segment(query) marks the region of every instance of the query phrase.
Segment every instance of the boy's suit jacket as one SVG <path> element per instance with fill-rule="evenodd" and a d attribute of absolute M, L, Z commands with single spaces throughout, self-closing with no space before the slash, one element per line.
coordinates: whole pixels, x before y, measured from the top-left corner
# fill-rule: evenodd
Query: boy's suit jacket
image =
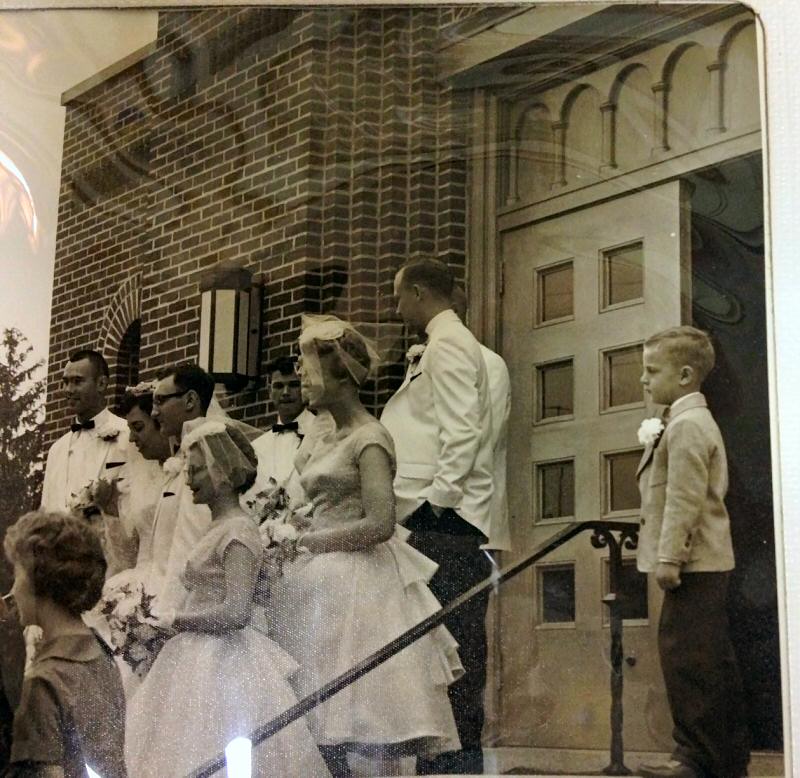
<path fill-rule="evenodd" d="M 490 509 L 493 487 L 492 436 L 492 414 L 486 368 L 478 342 L 451 309 L 432 318 L 428 328 L 429 341 L 419 362 L 411 366 L 402 385 L 386 405 L 380 420 L 393 436 L 396 449 L 397 471 L 394 485 L 397 499 L 397 518 L 401 521 L 426 500 L 433 504 L 451 508 L 489 537 L 490 531 Z"/>
<path fill-rule="evenodd" d="M 674 410 L 657 444 L 646 447 L 637 472 L 641 499 L 641 522 L 637 555 L 638 569 L 643 572 L 653 572 L 660 561 L 679 563 L 684 572 L 726 571 L 735 567 L 728 515 L 724 503 L 728 483 L 726 453 L 719 429 L 707 407 L 704 396 L 698 393 L 682 400 Z"/>

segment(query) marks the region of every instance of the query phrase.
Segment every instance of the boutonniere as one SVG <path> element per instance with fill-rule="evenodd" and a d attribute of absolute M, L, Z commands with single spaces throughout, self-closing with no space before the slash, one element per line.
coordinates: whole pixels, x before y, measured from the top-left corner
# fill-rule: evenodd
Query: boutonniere
<path fill-rule="evenodd" d="M 412 367 L 421 359 L 426 347 L 425 344 L 415 344 L 410 347 L 406 353 L 406 359 Z"/>
<path fill-rule="evenodd" d="M 663 421 L 659 418 L 655 417 L 651 417 L 643 420 L 638 430 L 637 435 L 639 442 L 645 446 L 654 446 L 660 438 L 665 428 Z"/>
<path fill-rule="evenodd" d="M 120 431 L 119 429 L 111 427 L 110 425 L 106 425 L 97 431 L 98 437 L 104 442 L 113 442 L 119 437 Z"/>
<path fill-rule="evenodd" d="M 171 478 L 176 476 L 183 470 L 183 458 L 179 456 L 173 456 L 166 459 L 162 466 L 163 472 Z"/>

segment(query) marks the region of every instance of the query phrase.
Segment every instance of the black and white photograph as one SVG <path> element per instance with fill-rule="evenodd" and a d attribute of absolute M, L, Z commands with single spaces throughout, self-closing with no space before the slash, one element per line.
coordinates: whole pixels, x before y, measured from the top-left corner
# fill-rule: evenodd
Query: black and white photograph
<path fill-rule="evenodd" d="M 800 134 L 792 61 L 800 13 L 779 0 L 749 4 L 721 2 L 322 3 L 0 4 L 0 661 L 0 775 L 12 778 L 367 778 L 426 775 L 544 776 L 629 775 L 645 778 L 733 778 L 796 775 L 792 721 L 800 555 L 797 378 L 796 147 Z"/>

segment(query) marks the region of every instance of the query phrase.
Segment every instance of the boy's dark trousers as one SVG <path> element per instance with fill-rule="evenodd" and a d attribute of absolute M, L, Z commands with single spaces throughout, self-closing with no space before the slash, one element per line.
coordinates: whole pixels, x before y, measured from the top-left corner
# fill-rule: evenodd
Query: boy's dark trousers
<path fill-rule="evenodd" d="M 483 759 L 481 736 L 484 720 L 483 698 L 486 680 L 487 643 L 485 623 L 489 597 L 488 592 L 475 598 L 446 619 L 444 624 L 459 644 L 459 655 L 465 671 L 464 676 L 449 686 L 448 691 L 462 750 L 454 752 L 446 752 L 430 759 L 417 759 L 417 775 L 446 774 L 483 774 Z M 426 502 L 411 514 L 405 526 L 413 532 L 408 543 L 438 564 L 439 568 L 429 583 L 430 588 L 441 604 L 445 605 L 490 575 L 493 567 L 487 556 L 480 548 L 487 538 L 450 508 L 446 509 L 438 518 Z"/>
<path fill-rule="evenodd" d="M 673 735 L 676 745 L 672 757 L 688 765 L 707 778 L 737 778 L 746 774 L 749 757 L 749 737 L 741 677 L 731 641 L 726 607 L 729 573 L 725 572 L 681 573 L 681 586 L 665 593 L 659 628 L 659 653 L 674 726 Z"/>

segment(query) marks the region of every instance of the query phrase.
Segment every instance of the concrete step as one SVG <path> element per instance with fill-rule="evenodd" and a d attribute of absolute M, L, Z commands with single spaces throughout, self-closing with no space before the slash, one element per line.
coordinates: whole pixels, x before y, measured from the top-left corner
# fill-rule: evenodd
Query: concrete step
<path fill-rule="evenodd" d="M 517 747 L 485 748 L 485 771 L 483 778 L 499 778 L 503 776 L 573 778 L 602 775 L 602 770 L 608 763 L 608 754 L 597 751 L 590 751 L 555 749 L 536 749 Z M 414 761 L 409 759 L 399 760 L 399 764 L 385 766 L 383 772 L 374 764 L 357 758 L 351 761 L 354 778 L 385 778 L 403 776 L 414 776 Z M 776 752 L 753 752 L 748 772 L 751 778 L 783 778 L 792 773 L 785 771 L 783 754 Z M 633 771 L 631 778 L 637 778 L 636 771 L 641 764 L 658 763 L 669 759 L 668 753 L 626 752 L 624 764 Z"/>

